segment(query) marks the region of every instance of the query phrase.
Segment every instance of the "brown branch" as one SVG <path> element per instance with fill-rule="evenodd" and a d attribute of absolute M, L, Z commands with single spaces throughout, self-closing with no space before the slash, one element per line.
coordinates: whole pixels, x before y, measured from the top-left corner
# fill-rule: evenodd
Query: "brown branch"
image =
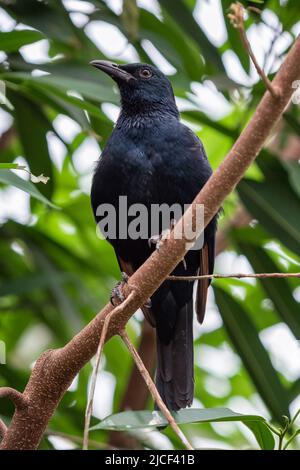
<path fill-rule="evenodd" d="M 224 274 L 219 274 L 215 273 L 217 274 L 213 274 L 194 276 L 177 276 L 173 275 L 167 277 L 168 280 L 175 281 L 194 281 L 204 279 L 220 279 L 235 278 L 239 279 L 246 278 L 300 278 L 300 273 L 250 273 L 242 274 L 244 273 Z"/>
<path fill-rule="evenodd" d="M 279 91 L 276 87 L 269 79 L 263 70 L 258 63 L 247 37 L 244 25 L 244 9 L 243 5 L 238 2 L 231 4 L 228 16 L 232 24 L 239 32 L 243 46 L 249 55 L 259 75 L 262 79 L 266 87 L 275 99 L 279 98 Z"/>
<path fill-rule="evenodd" d="M 149 395 L 148 389 L 134 362 L 120 406 L 120 411 L 125 410 L 142 410 L 146 407 Z M 138 349 L 138 353 L 140 357 L 151 376 L 154 374 L 156 359 L 155 350 L 155 330 L 145 318 L 142 323 L 142 329 Z M 131 449 L 140 447 L 138 439 L 126 432 L 112 431 L 109 438 L 109 445 L 115 448 L 124 448 Z"/>
<path fill-rule="evenodd" d="M 291 84 L 300 77 L 300 39 L 298 37 L 272 83 L 280 92 L 276 101 L 268 91 L 262 99 L 253 116 L 225 159 L 208 181 L 187 211 L 171 233 L 170 237 L 161 247 L 159 251 L 154 252 L 140 268 L 131 276 L 126 287 L 127 295 L 131 288 L 135 289 L 131 301 L 120 309 L 117 315 L 113 315 L 109 324 L 106 340 L 121 331 L 135 311 L 151 297 L 154 292 L 182 259 L 189 247 L 183 238 L 178 238 L 178 232 L 184 227 L 190 226 L 194 228 L 195 224 L 198 204 L 204 204 L 204 225 L 206 226 L 219 209 L 225 198 L 235 187 L 260 151 L 271 130 L 289 102 L 294 91 Z M 93 356 L 97 350 L 105 318 L 113 310 L 112 306 L 108 303 L 98 315 L 63 348 L 46 352 L 40 356 L 34 367 L 28 383 L 23 394 L 28 401 L 28 408 L 21 410 L 17 409 L 1 445 L 1 449 L 35 449 L 39 443 L 50 419 L 65 392 L 78 372 Z"/>
<path fill-rule="evenodd" d="M 28 403 L 24 395 L 16 390 L 12 388 L 8 387 L 4 387 L 0 388 L 0 399 L 2 398 L 6 398 L 10 399 L 13 403 L 16 409 L 21 410 L 25 409 L 28 405 Z"/>
<path fill-rule="evenodd" d="M 121 307 L 117 306 L 110 314 L 106 316 L 103 326 L 99 343 L 96 355 L 96 359 L 95 364 L 92 375 L 91 386 L 86 409 L 85 418 L 84 432 L 83 443 L 83 450 L 88 450 L 89 434 L 90 421 L 91 419 L 93 408 L 93 404 L 95 392 L 97 377 L 103 349 L 106 338 L 110 320 L 114 314 L 118 314 L 118 309 L 124 309 L 128 303 L 129 304 L 134 293 L 134 291 L 132 291 L 124 302 Z"/>
<path fill-rule="evenodd" d="M 162 399 L 149 373 L 143 363 L 137 351 L 131 342 L 125 330 L 123 330 L 119 333 L 132 356 L 140 373 L 144 380 L 154 400 L 174 431 L 185 447 L 189 450 L 193 450 L 193 448 L 183 433 L 178 426 L 174 418 L 165 404 Z"/>

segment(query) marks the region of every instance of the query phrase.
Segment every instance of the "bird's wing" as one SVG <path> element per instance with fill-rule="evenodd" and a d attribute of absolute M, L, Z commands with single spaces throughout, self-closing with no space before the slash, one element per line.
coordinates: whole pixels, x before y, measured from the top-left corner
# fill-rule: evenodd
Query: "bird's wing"
<path fill-rule="evenodd" d="M 135 268 L 134 267 L 130 262 L 122 260 L 122 259 L 116 252 L 116 255 L 121 271 L 126 273 L 129 277 L 135 272 Z M 142 305 L 141 309 L 146 319 L 147 319 L 151 326 L 155 327 L 155 319 L 153 314 L 152 313 L 150 308 Z"/>
<path fill-rule="evenodd" d="M 205 275 L 213 273 L 214 261 L 215 254 L 214 245 L 215 244 L 214 237 L 211 237 L 205 244 L 200 252 L 200 259 L 199 266 L 198 275 Z M 207 295 L 208 288 L 210 284 L 210 279 L 203 279 L 198 281 L 196 297 L 196 310 L 197 318 L 200 324 L 203 322 L 205 314 Z"/>

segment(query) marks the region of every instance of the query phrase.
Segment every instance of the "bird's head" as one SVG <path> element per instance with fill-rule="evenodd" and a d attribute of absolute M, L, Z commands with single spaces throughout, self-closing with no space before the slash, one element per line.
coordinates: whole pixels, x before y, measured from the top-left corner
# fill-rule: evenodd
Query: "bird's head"
<path fill-rule="evenodd" d="M 155 67 L 148 64 L 136 63 L 123 65 L 119 65 L 105 61 L 99 60 L 94 60 L 90 64 L 101 70 L 110 76 L 117 84 L 119 88 L 121 96 L 122 108 L 128 110 L 139 112 L 143 110 L 164 110 L 177 116 L 178 112 L 175 101 L 172 87 L 167 77 Z"/>

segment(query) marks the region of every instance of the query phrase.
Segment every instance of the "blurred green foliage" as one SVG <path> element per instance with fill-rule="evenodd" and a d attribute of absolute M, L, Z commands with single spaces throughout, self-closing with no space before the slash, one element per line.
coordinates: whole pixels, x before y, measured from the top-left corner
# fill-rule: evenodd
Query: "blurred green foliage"
<path fill-rule="evenodd" d="M 159 16 L 139 6 L 133 1 L 124 1 L 122 13 L 118 14 L 104 1 L 77 2 L 88 5 L 83 26 L 75 26 L 71 13 L 76 11 L 76 2 L 16 0 L 0 2 L 0 7 L 16 22 L 10 31 L 0 32 L 1 65 L 0 76 L 6 87 L 6 100 L 0 107 L 11 116 L 7 130 L 0 140 L 1 163 L 13 163 L 20 155 L 34 175 L 43 174 L 51 178 L 46 185 L 29 183 L 7 168 L 0 168 L 1 197 L 7 202 L 12 185 L 31 194 L 28 220 L 18 221 L 14 215 L 14 197 L 9 217 L 2 217 L 0 253 L 0 339 L 6 343 L 7 363 L 0 366 L 0 384 L 24 389 L 32 364 L 43 350 L 64 345 L 107 302 L 109 292 L 120 275 L 111 247 L 96 237 L 86 180 L 93 172 L 92 163 L 87 173 L 81 170 L 74 156 L 91 139 L 100 152 L 114 126 L 103 103 L 118 104 L 118 96 L 109 79 L 88 66 L 89 61 L 98 58 L 112 59 L 93 43 L 87 34 L 87 25 L 99 21 L 115 26 L 127 39 L 140 61 L 153 62 L 145 41 L 149 41 L 176 71 L 170 78 L 176 95 L 182 102 L 182 117 L 197 133 L 203 142 L 212 165 L 216 169 L 252 115 L 264 91 L 263 84 L 254 80 L 252 85 L 243 86 L 229 76 L 223 60 L 226 53 L 235 54 L 235 59 L 245 75 L 251 73 L 249 58 L 241 46 L 238 35 L 225 17 L 231 1 L 221 1 L 226 37 L 220 46 L 214 45 L 192 14 L 197 2 L 188 0 L 159 0 Z M 299 286 L 296 279 L 266 279 L 255 282 L 227 279 L 213 282 L 216 305 L 208 309 L 207 319 L 212 309 L 217 320 L 196 336 L 196 400 L 205 408 L 231 406 L 239 413 L 242 405 L 280 422 L 300 393 L 300 377 L 295 381 L 263 343 L 264 332 L 283 322 L 295 338 L 300 339 Z M 219 230 L 227 229 L 227 252 L 217 266 L 226 269 L 226 260 L 242 260 L 255 272 L 298 272 L 300 260 L 300 174 L 298 158 L 289 163 L 283 159 L 300 132 L 299 106 L 291 104 L 279 126 L 275 144 L 268 145 L 236 190 L 225 203 Z M 295 0 L 267 0 L 256 5 L 278 18 L 280 29 L 268 24 L 267 15 L 249 14 L 246 24 L 247 29 L 265 27 L 277 42 L 284 36 L 289 37 L 267 72 L 274 73 L 295 38 L 296 24 L 299 20 L 299 2 Z M 92 371 L 88 363 L 63 399 L 49 426 L 53 431 L 82 437 L 87 385 Z M 103 367 L 113 402 L 113 411 L 118 412 L 133 363 L 117 337 L 106 345 Z M 238 424 L 184 424 L 185 433 L 199 446 L 205 438 L 236 448 L 246 448 L 255 444 Z M 21 47 L 41 40 L 48 41 L 48 59 L 37 64 L 20 53 Z M 77 123 L 78 132 L 70 142 L 54 123 L 59 115 L 67 116 Z M 246 227 L 227 227 L 241 203 L 252 216 L 253 222 Z M 220 118 L 210 111 L 209 89 L 227 104 L 228 112 Z M 49 146 L 49 135 L 64 149 L 61 167 L 56 163 Z M 204 83 L 208 99 L 205 109 L 197 100 L 194 83 Z M 109 432 L 104 429 L 90 433 L 96 447 L 107 443 Z M 130 336 L 137 342 L 141 327 L 140 316 L 129 323 Z M 7 423 L 12 415 L 11 403 L 1 400 L 0 414 Z M 206 354 L 215 362 L 228 360 L 229 366 L 223 373 L 205 360 Z M 148 448 L 159 445 L 156 439 L 137 433 Z M 168 429 L 163 431 L 175 448 L 180 445 Z M 45 436 L 40 448 L 53 448 L 53 441 Z M 264 51 L 266 61 L 272 53 L 271 49 Z"/>

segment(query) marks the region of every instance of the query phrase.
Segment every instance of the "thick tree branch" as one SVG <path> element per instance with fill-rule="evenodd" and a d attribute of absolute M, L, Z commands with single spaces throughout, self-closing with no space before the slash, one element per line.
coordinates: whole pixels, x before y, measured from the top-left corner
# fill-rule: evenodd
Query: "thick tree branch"
<path fill-rule="evenodd" d="M 300 77 L 300 39 L 298 38 L 273 81 L 273 85 L 279 90 L 279 98 L 275 99 L 267 90 L 248 125 L 240 136 L 223 162 L 211 177 L 183 216 L 184 222 L 176 224 L 169 239 L 132 275 L 126 287 L 127 294 L 134 288 L 134 294 L 129 303 L 119 310 L 117 315 L 112 315 L 107 334 L 107 339 L 121 331 L 135 311 L 148 299 L 182 259 L 189 248 L 183 238 L 174 237 L 174 233 L 189 225 L 195 229 L 196 213 L 197 204 L 204 204 L 204 221 L 206 226 L 216 213 L 226 197 L 235 187 L 260 151 L 272 128 L 288 104 L 293 92 L 292 83 Z M 105 318 L 114 309 L 109 303 L 98 315 L 63 348 L 45 352 L 37 361 L 23 395 L 28 400 L 28 407 L 22 410 L 17 409 L 1 445 L 1 449 L 35 449 L 38 445 L 50 419 L 63 395 L 80 369 L 90 360 L 97 350 Z"/>

